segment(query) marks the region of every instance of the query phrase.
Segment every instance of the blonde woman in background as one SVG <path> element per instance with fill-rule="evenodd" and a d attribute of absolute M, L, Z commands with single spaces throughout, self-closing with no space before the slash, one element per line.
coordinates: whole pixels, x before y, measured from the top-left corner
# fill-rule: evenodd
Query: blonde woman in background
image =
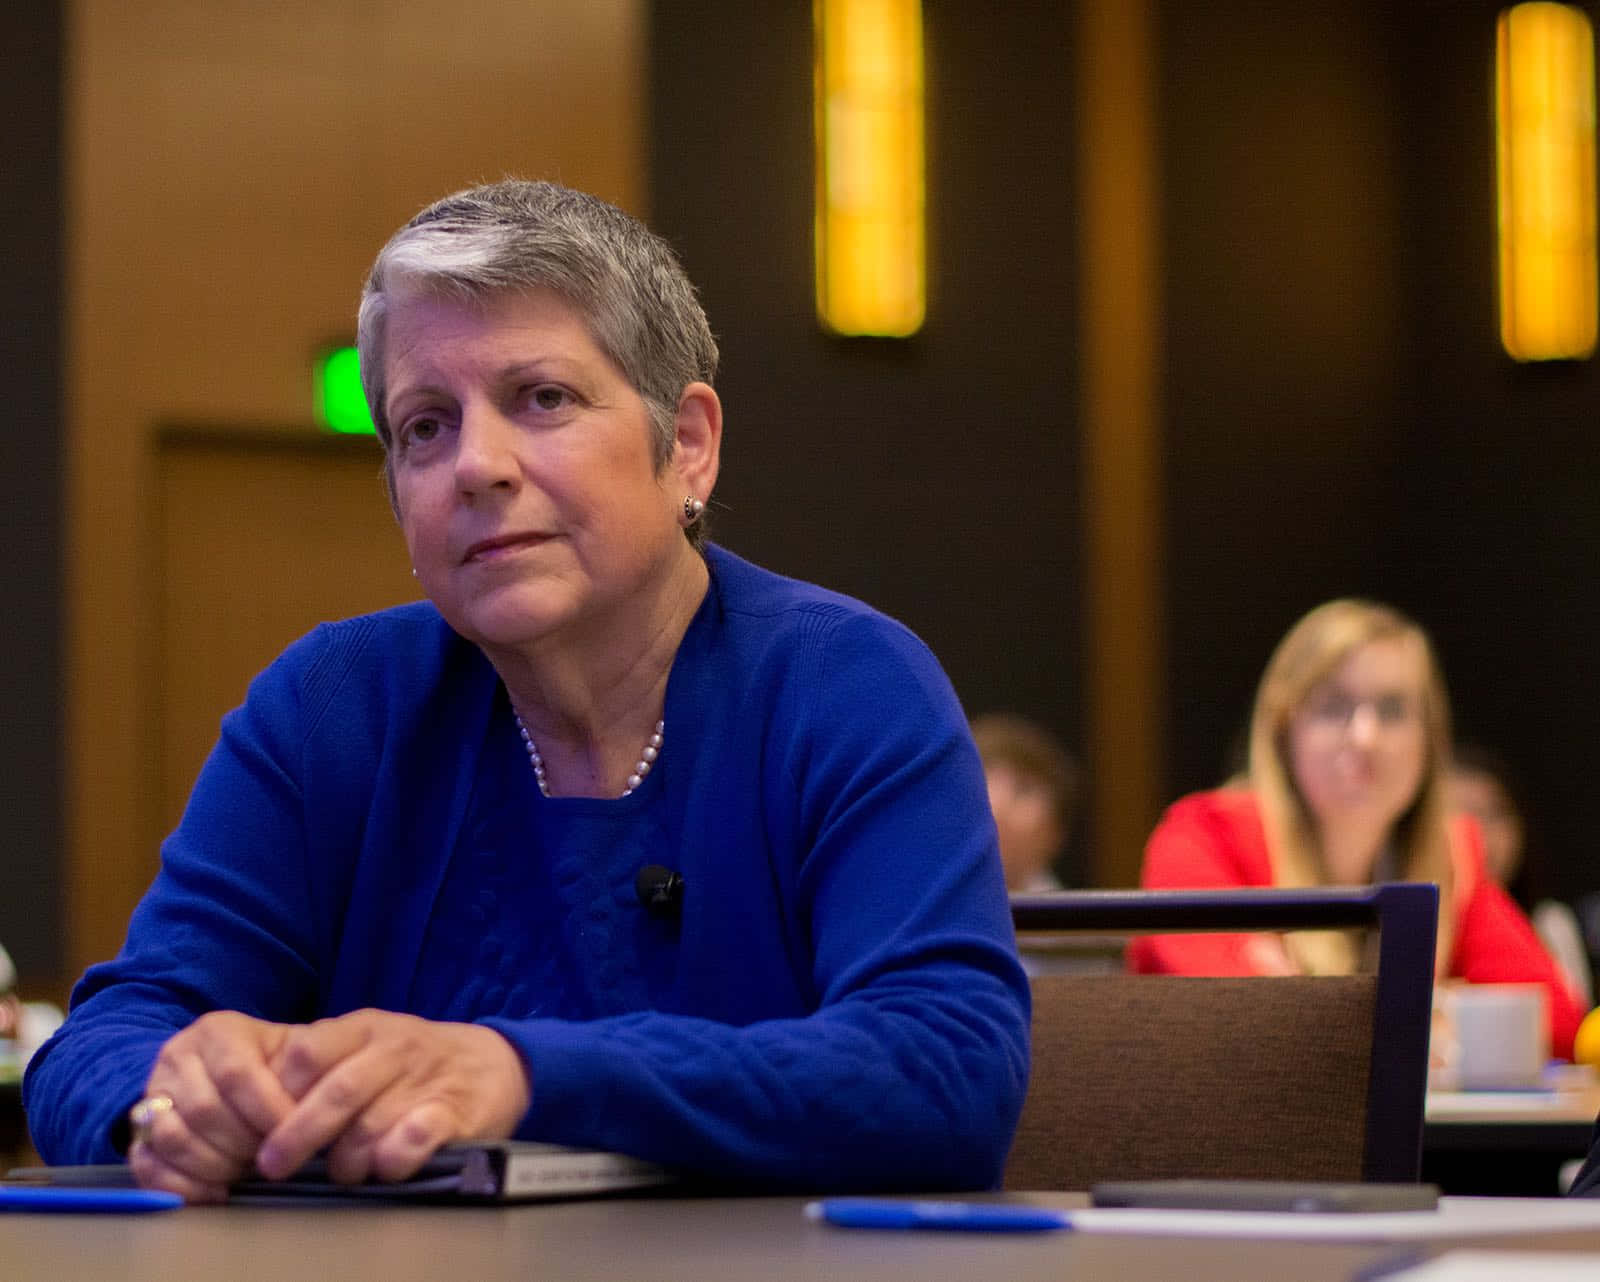
<path fill-rule="evenodd" d="M 1323 604 L 1299 621 L 1276 648 L 1261 680 L 1252 717 L 1247 777 L 1239 784 L 1181 799 L 1169 809 L 1147 844 L 1141 882 L 1148 888 L 1350 885 L 1395 880 L 1435 882 L 1441 889 L 1437 974 L 1470 982 L 1538 982 L 1547 990 L 1553 1053 L 1569 1059 L 1581 1011 L 1520 909 L 1485 871 L 1482 837 L 1472 818 L 1452 815 L 1445 788 L 1450 758 L 1449 702 L 1434 651 L 1421 627 L 1390 607 L 1348 598 Z M 1222 975 L 1350 972 L 1357 964 L 1354 940 L 1340 933 L 1311 932 L 1288 935 L 1159 936 L 1135 941 L 1129 960 L 1140 971 Z"/>

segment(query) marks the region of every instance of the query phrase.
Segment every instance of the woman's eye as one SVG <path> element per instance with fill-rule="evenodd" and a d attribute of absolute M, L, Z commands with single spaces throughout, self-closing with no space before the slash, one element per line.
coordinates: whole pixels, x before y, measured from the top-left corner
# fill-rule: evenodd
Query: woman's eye
<path fill-rule="evenodd" d="M 1406 696 L 1397 694 L 1382 696 L 1376 700 L 1375 711 L 1380 722 L 1391 725 L 1399 725 L 1411 721 L 1418 710 L 1418 704 Z"/>
<path fill-rule="evenodd" d="M 1355 708 L 1355 702 L 1346 695 L 1333 693 L 1324 695 L 1313 702 L 1311 711 L 1314 718 L 1321 721 L 1345 724 L 1352 718 Z"/>
<path fill-rule="evenodd" d="M 427 446 L 439 438 L 444 429 L 441 420 L 431 417 L 423 416 L 404 422 L 398 434 L 401 450 L 411 450 Z"/>
<path fill-rule="evenodd" d="M 561 408 L 572 399 L 565 388 L 553 385 L 542 385 L 533 389 L 530 399 L 538 408 L 549 411 Z"/>

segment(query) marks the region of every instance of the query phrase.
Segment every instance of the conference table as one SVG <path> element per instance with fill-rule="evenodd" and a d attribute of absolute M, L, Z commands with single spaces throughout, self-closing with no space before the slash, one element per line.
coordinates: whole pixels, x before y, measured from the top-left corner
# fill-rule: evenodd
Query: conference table
<path fill-rule="evenodd" d="M 802 1197 L 686 1199 L 656 1197 L 594 1200 L 489 1208 L 359 1205 L 193 1207 L 141 1216 L 0 1215 L 0 1268 L 9 1282 L 57 1282 L 109 1278 L 138 1282 L 289 1282 L 304 1278 L 526 1282 L 535 1279 L 801 1280 L 870 1278 L 884 1282 L 1003 1279 L 1183 1279 L 1194 1282 L 1242 1278 L 1342 1282 L 1400 1257 L 1394 1245 L 1111 1235 L 1076 1232 L 1001 1234 L 873 1231 L 835 1228 L 807 1220 Z M 1477 1242 L 1479 1248 L 1600 1252 L 1600 1225 L 1589 1229 Z M 1082 1206 L 1080 1194 L 1036 1194 L 1006 1199 L 1059 1207 Z M 1465 1239 L 1427 1243 L 1428 1255 L 1473 1242 Z"/>
<path fill-rule="evenodd" d="M 1591 1076 L 1579 1084 L 1554 1090 L 1522 1092 L 1430 1092 L 1426 1102 L 1422 1177 L 1450 1193 L 1482 1195 L 1543 1196 L 1559 1193 L 1558 1176 L 1563 1166 L 1587 1155 L 1600 1109 L 1600 1087 Z"/>
<path fill-rule="evenodd" d="M 21 1103 L 20 1080 L 0 1079 L 0 1161 L 4 1161 L 11 1155 L 20 1153 L 26 1140 L 26 1125 Z"/>

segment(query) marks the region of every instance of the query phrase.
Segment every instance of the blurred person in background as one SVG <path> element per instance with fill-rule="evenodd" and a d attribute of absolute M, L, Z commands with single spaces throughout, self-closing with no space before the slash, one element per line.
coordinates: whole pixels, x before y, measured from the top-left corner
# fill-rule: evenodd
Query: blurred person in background
<path fill-rule="evenodd" d="M 0 1083 L 18 1078 L 33 1055 L 60 1025 L 64 1017 L 60 1009 L 51 1002 L 24 1001 L 17 990 L 18 977 L 11 957 L 4 947 L 0 945 Z"/>
<path fill-rule="evenodd" d="M 1449 795 L 1454 811 L 1473 817 L 1483 836 L 1485 871 L 1524 907 L 1545 946 L 1560 967 L 1576 997 L 1586 1009 L 1594 1005 L 1592 954 L 1577 915 L 1567 904 L 1553 898 L 1536 898 L 1530 891 L 1533 882 L 1526 854 L 1527 823 L 1510 768 L 1497 754 L 1477 743 L 1456 743 L 1449 780 Z"/>
<path fill-rule="evenodd" d="M 1272 654 L 1259 685 L 1251 721 L 1247 778 L 1229 787 L 1185 797 L 1169 809 L 1147 843 L 1141 881 L 1147 888 L 1354 885 L 1393 880 L 1436 882 L 1440 888 L 1437 967 L 1440 980 L 1540 983 L 1545 989 L 1553 1053 L 1569 1059 L 1582 1010 L 1524 914 L 1485 869 L 1482 834 L 1472 818 L 1451 813 L 1447 789 L 1451 742 L 1446 688 L 1431 645 L 1419 625 L 1388 606 L 1344 598 L 1321 605 L 1294 625 Z M 1341 932 L 1297 932 L 1286 935 L 1149 936 L 1133 941 L 1129 964 L 1141 971 L 1219 975 L 1351 972 L 1358 962 L 1356 941 Z"/>
<path fill-rule="evenodd" d="M 1012 892 L 1054 891 L 1064 888 L 1056 867 L 1072 832 L 1080 789 L 1080 771 L 1072 756 L 1052 733 L 1028 718 L 996 712 L 974 719 L 971 728 L 984 768 L 991 808 L 996 822 L 1007 887 Z"/>
<path fill-rule="evenodd" d="M 23 1000 L 17 991 L 18 977 L 13 961 L 4 947 L 0 947 L 0 1086 L 14 1090 L 32 1056 L 62 1023 L 63 1013 L 53 1003 Z M 26 1131 L 20 1107 L 8 1101 L 0 1114 L 0 1168 L 26 1163 L 32 1158 L 26 1142 Z"/>

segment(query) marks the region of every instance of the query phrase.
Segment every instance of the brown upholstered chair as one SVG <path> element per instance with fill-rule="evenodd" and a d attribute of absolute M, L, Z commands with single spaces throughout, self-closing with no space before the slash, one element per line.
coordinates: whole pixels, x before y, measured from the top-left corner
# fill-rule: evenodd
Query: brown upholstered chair
<path fill-rule="evenodd" d="M 1225 978 L 1143 975 L 1041 975 L 1034 978 L 1033 1057 L 1029 1091 L 1004 1180 L 1008 1189 L 1084 1189 L 1101 1180 L 1203 1177 L 1407 1181 L 1419 1176 L 1438 897 L 1434 886 L 1390 885 L 1352 889 L 1165 892 L 1076 892 L 1012 897 L 1018 933 L 1030 930 L 1115 932 L 1365 927 L 1376 935 L 1372 964 L 1354 976 Z"/>

